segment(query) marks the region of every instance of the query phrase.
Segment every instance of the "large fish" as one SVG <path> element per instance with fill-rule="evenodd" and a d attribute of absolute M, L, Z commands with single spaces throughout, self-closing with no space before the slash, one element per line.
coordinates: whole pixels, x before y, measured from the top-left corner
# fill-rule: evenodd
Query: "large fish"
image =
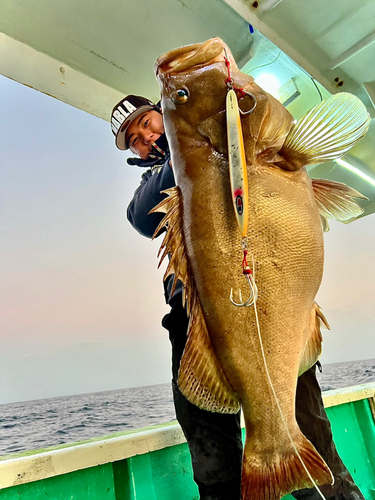
<path fill-rule="evenodd" d="M 188 338 L 179 373 L 179 386 L 184 395 L 197 406 L 214 412 L 235 413 L 242 407 L 246 426 L 242 479 L 242 499 L 277 499 L 294 490 L 313 486 L 305 467 L 317 485 L 332 483 L 332 474 L 320 455 L 301 432 L 295 418 L 295 394 L 298 375 L 313 365 L 321 353 L 320 324 L 324 317 L 315 302 L 323 271 L 323 240 L 322 221 L 327 217 L 343 219 L 359 215 L 362 209 L 351 199 L 362 195 L 344 185 L 327 181 L 311 181 L 304 166 L 340 156 L 366 132 L 369 115 L 355 97 L 345 94 L 338 95 L 323 103 L 295 125 L 292 116 L 279 102 L 256 85 L 252 77 L 239 72 L 228 47 L 219 38 L 204 43 L 178 48 L 163 55 L 155 62 L 155 70 L 161 87 L 164 121 L 177 187 L 168 190 L 166 199 L 153 210 L 167 213 L 160 226 L 168 226 L 162 246 L 163 256 L 171 255 L 166 275 L 173 274 L 182 281 L 190 319 Z M 225 57 L 228 61 L 233 85 L 248 93 L 239 92 L 241 108 L 254 111 L 241 117 L 248 175 L 248 228 L 249 264 L 253 269 L 259 296 L 253 307 L 235 307 L 229 299 L 230 289 L 243 289 L 247 282 L 241 272 L 241 235 L 236 221 L 229 179 L 225 108 L 228 72 Z"/>

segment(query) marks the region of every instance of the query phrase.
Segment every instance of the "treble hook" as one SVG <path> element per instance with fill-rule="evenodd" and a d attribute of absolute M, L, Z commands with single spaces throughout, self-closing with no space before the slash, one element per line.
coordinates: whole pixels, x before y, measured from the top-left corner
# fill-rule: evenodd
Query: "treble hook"
<path fill-rule="evenodd" d="M 248 281 L 250 288 L 251 291 L 250 296 L 245 302 L 243 301 L 242 296 L 241 289 L 239 289 L 239 296 L 240 302 L 238 303 L 233 300 L 233 288 L 231 288 L 230 295 L 230 299 L 233 305 L 237 306 L 238 307 L 249 307 L 254 304 L 258 297 L 258 289 L 256 284 L 254 280 L 253 279 L 252 274 L 248 273 L 245 274 L 245 275 Z"/>

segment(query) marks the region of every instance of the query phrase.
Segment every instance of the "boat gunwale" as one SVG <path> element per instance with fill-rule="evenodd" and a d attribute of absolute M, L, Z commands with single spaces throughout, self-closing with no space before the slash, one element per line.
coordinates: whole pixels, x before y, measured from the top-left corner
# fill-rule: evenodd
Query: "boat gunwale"
<path fill-rule="evenodd" d="M 60 445 L 61 446 L 35 451 L 25 452 L 15 455 L 6 455 L 0 458 L 0 489 L 31 482 L 125 459 L 159 450 L 186 442 L 178 422 L 174 421 L 168 423 L 136 430 L 128 431 L 119 434 L 76 443 Z M 326 408 L 367 399 L 375 401 L 375 383 L 371 383 L 323 392 L 323 400 Z"/>

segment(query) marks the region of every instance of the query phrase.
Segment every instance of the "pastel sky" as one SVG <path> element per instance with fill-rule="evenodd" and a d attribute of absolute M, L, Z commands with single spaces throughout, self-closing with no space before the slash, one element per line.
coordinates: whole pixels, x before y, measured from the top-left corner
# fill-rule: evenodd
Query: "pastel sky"
<path fill-rule="evenodd" d="M 163 297 L 162 270 L 156 270 L 159 241 L 151 242 L 134 231 L 125 217 L 126 208 L 140 180 L 142 169 L 126 165 L 126 154 L 116 149 L 108 123 L 0 76 L 0 403 L 163 383 L 170 381 L 170 348 L 167 332 L 160 326 L 161 318 L 168 310 Z M 326 363 L 375 357 L 374 327 L 375 321 L 375 262 L 373 255 L 375 240 L 375 219 L 372 215 L 348 225 L 333 222 L 326 238 L 325 275 L 318 299 L 331 325 L 331 332 L 324 331 L 324 352 L 322 360 Z"/>

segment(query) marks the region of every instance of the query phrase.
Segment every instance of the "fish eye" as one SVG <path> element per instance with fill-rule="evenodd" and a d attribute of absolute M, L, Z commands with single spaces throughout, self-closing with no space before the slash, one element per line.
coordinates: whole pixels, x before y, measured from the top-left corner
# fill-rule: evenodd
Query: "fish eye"
<path fill-rule="evenodd" d="M 173 97 L 172 97 L 175 104 L 185 104 L 189 97 L 189 92 L 186 90 L 188 89 L 178 89 L 173 93 Z"/>

